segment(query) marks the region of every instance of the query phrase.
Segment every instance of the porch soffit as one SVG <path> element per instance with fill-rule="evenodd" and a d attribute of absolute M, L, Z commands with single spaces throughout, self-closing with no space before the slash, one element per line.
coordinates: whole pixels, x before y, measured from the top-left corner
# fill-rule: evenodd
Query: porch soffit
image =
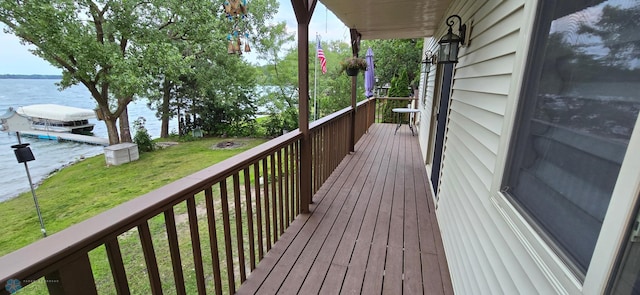
<path fill-rule="evenodd" d="M 319 0 L 348 27 L 356 30 L 362 34 L 362 39 L 401 39 L 430 37 L 434 35 L 438 27 L 442 25 L 445 13 L 451 2 L 450 0 L 325 0 Z"/>

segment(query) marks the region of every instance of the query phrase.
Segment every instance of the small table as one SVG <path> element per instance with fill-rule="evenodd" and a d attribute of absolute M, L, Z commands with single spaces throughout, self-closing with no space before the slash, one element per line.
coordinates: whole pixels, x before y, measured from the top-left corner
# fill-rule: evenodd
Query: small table
<path fill-rule="evenodd" d="M 398 115 L 396 115 L 396 117 L 398 121 L 398 124 L 394 133 L 394 135 L 396 134 L 398 129 L 402 126 L 402 122 L 399 117 L 401 113 L 402 114 L 407 113 L 411 114 L 412 113 L 417 113 L 421 111 L 417 109 L 407 108 L 395 108 L 391 110 Z M 412 123 L 410 119 L 409 122 L 409 127 L 413 137 L 414 133 Z"/>

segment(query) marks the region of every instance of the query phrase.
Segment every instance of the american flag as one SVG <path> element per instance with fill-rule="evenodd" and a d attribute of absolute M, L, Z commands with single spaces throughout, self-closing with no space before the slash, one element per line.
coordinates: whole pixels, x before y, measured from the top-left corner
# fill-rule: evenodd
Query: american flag
<path fill-rule="evenodd" d="M 322 48 L 321 45 L 320 40 L 321 39 L 317 38 L 317 56 L 320 61 L 322 73 L 325 74 L 327 71 L 326 63 L 326 59 Z"/>

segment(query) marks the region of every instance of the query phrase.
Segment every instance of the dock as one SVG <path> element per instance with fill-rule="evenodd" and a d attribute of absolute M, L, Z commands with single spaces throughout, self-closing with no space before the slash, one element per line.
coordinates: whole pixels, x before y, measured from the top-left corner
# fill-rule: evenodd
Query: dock
<path fill-rule="evenodd" d="M 77 134 L 67 133 L 51 132 L 32 130 L 27 131 L 20 131 L 20 135 L 23 136 L 34 137 L 40 139 L 66 141 L 76 142 L 90 144 L 94 145 L 109 146 L 109 142 L 107 138 Z"/>

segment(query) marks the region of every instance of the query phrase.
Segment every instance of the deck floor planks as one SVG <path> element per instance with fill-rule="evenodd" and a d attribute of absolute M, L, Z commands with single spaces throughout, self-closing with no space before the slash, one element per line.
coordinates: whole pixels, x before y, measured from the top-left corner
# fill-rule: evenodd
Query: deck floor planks
<path fill-rule="evenodd" d="M 421 251 L 420 244 L 418 226 L 418 217 L 417 198 L 427 199 L 428 195 L 424 189 L 420 190 L 418 186 L 418 182 L 422 182 L 420 171 L 415 169 L 406 177 L 405 184 L 404 239 L 404 271 L 403 294 L 422 294 L 425 290 L 430 290 L 428 285 L 425 289 L 422 274 L 422 267 L 420 251 Z M 414 145 L 408 143 L 407 148 L 407 158 L 410 163 L 422 163 L 420 150 Z M 417 165 L 406 165 L 410 167 L 420 167 Z M 420 191 L 421 195 L 418 195 L 418 191 Z"/>
<path fill-rule="evenodd" d="M 339 249 L 334 259 L 327 278 L 325 278 L 325 282 L 335 282 L 344 276 L 342 286 L 337 286 L 328 284 L 324 284 L 321 294 L 326 289 L 336 289 L 344 294 L 359 294 L 361 290 L 367 264 L 378 212 L 382 198 L 383 190 L 391 156 L 392 144 L 385 144 L 376 175 L 372 188 L 367 186 L 365 189 L 370 189 L 371 196 L 365 210 L 365 215 L 362 222 L 359 226 L 355 244 L 352 249 L 345 245 Z M 391 133 L 387 131 L 384 139 L 391 138 Z M 343 269 L 336 266 L 348 266 L 348 270 L 341 272 Z"/>
<path fill-rule="evenodd" d="M 377 294 L 381 293 L 384 279 L 384 270 L 386 259 L 386 253 L 388 245 L 389 229 L 395 184 L 397 164 L 400 153 L 400 141 L 402 137 L 402 132 L 400 136 L 394 135 L 393 145 L 389 164 L 384 182 L 382 198 L 378 211 L 373 238 L 370 248 L 369 257 L 365 272 L 364 280 L 362 284 L 362 294 Z"/>
<path fill-rule="evenodd" d="M 391 201 L 392 204 L 387 245 L 387 253 L 385 261 L 383 288 L 383 294 L 402 294 L 403 280 L 403 270 L 404 227 L 405 193 L 406 188 L 405 181 L 405 168 L 409 167 L 406 159 L 407 155 L 407 149 L 410 144 L 407 140 L 410 138 L 401 133 L 401 135 L 395 135 L 400 142 L 396 167 L 395 178 L 393 184 L 393 193 Z"/>
<path fill-rule="evenodd" d="M 311 294 L 318 293 L 323 284 L 337 288 L 334 293 L 338 292 L 343 280 L 351 253 L 350 250 L 348 256 L 338 258 L 338 263 L 344 263 L 344 265 L 336 265 L 338 277 L 326 276 L 332 262 L 336 256 L 340 245 L 350 245 L 352 249 L 355 244 L 358 230 L 353 228 L 362 224 L 362 220 L 366 206 L 369 202 L 371 188 L 367 189 L 367 186 L 371 186 L 375 180 L 385 144 L 385 140 L 378 140 L 370 143 L 372 150 L 367 159 L 366 165 L 363 169 L 358 180 L 351 188 L 349 192 L 348 198 L 354 202 L 353 206 L 345 206 L 347 214 L 341 214 L 339 219 L 335 222 L 330 234 L 317 257 L 306 278 L 300 290 Z"/>
<path fill-rule="evenodd" d="M 341 289 L 343 294 L 358 294 L 361 292 L 370 252 L 376 222 L 381 202 L 389 165 L 391 161 L 393 144 L 386 144 L 379 165 L 375 181 L 371 190 L 371 196 L 358 235 L 354 249 L 350 253 L 347 248 L 343 254 L 339 253 L 334 260 L 333 266 L 341 263 L 338 259 L 344 259 L 349 267 L 346 273 Z M 329 276 L 337 276 L 340 274 L 329 271 Z M 390 131 L 387 138 L 390 138 L 386 142 L 392 142 Z"/>
<path fill-rule="evenodd" d="M 334 203 L 339 192 L 342 187 L 353 173 L 348 173 L 352 170 L 344 170 L 348 168 L 358 167 L 358 161 L 362 159 L 366 159 L 365 152 L 354 156 L 347 156 L 339 166 L 332 174 L 337 176 L 331 181 L 327 181 L 320 189 L 314 198 L 316 205 L 313 212 L 301 230 L 291 243 L 281 258 L 271 271 L 269 275 L 270 284 L 263 284 L 256 292 L 260 294 L 282 294 L 279 290 L 281 286 L 310 240 L 315 234 L 319 226 L 326 226 L 321 220 L 330 220 L 337 212 L 337 210 L 328 210 L 331 208 L 335 209 L 344 205 L 338 201 Z M 329 216 L 325 218 L 327 213 Z"/>
<path fill-rule="evenodd" d="M 393 136 L 394 124 L 375 124 L 358 143 L 354 154 L 347 156 L 315 195 L 311 214 L 298 216 L 241 287 L 239 294 L 317 294 L 319 290 L 323 294 L 379 294 L 384 293 L 403 294 L 453 294 L 430 193 L 428 189 L 427 175 L 416 138 L 402 131 Z"/>
<path fill-rule="evenodd" d="M 357 196 L 351 195 L 354 190 L 360 191 L 364 177 L 360 177 L 360 173 L 368 173 L 371 165 L 371 157 L 367 157 L 361 156 L 374 147 L 368 145 L 361 154 L 348 156 L 354 158 L 356 162 L 353 167 L 354 173 L 349 173 L 344 182 L 340 185 L 334 185 L 327 194 L 337 193 L 334 203 L 329 213 L 326 214 L 314 234 L 309 240 L 296 263 L 283 283 L 278 293 L 281 294 L 297 294 L 303 282 L 307 277 L 310 269 L 316 260 L 323 260 L 319 253 L 321 249 L 325 249 L 325 252 L 329 252 L 337 247 L 337 244 L 341 238 L 347 223 L 358 200 Z M 325 262 L 331 261 L 324 258 Z"/>
<path fill-rule="evenodd" d="M 312 214 L 299 214 L 278 241 L 278 247 L 273 247 L 260 262 L 250 276 L 251 280 L 247 279 L 241 286 L 237 293 L 240 294 L 255 294 L 262 285 L 265 280 L 269 276 L 284 254 L 289 248 L 294 239 L 296 238 Z M 322 201 L 330 185 L 327 185 L 320 188 L 312 200 L 314 201 L 310 206 L 310 212 L 319 212 L 323 209 L 316 210 L 318 206 Z M 326 183 L 331 184 L 336 182 L 341 173 L 334 173 L 329 176 Z M 341 172 L 343 168 L 348 166 L 349 161 L 344 161 L 335 169 Z"/>

